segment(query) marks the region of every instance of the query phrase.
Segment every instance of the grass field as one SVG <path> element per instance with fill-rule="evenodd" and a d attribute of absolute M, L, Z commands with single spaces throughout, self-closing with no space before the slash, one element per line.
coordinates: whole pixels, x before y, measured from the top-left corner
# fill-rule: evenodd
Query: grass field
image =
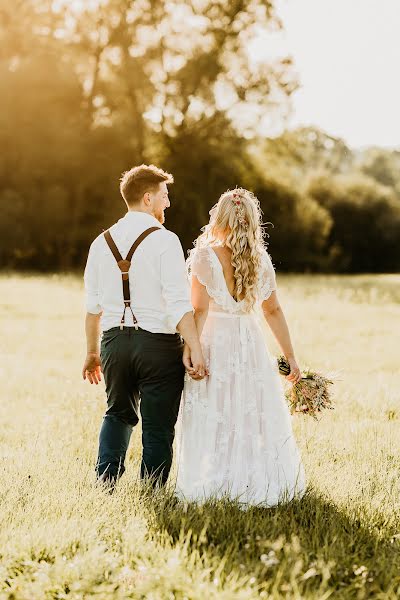
<path fill-rule="evenodd" d="M 140 431 L 136 432 L 130 451 L 126 473 L 112 497 L 93 484 L 98 432 L 105 404 L 104 387 L 92 387 L 81 380 L 80 371 L 85 349 L 83 330 L 83 294 L 80 279 L 70 276 L 39 277 L 4 275 L 0 278 L 1 399 L 0 404 L 0 600 L 95 599 L 251 599 L 255 598 L 316 599 L 400 599 L 400 381 L 399 368 L 400 276 L 322 277 L 280 277 L 281 300 L 287 314 L 299 361 L 324 371 L 340 371 L 340 380 L 336 384 L 336 410 L 324 414 L 320 423 L 297 415 L 293 422 L 306 469 L 309 488 L 304 500 L 272 509 L 253 508 L 245 512 L 232 503 L 210 503 L 201 507 L 176 505 L 170 493 L 151 494 L 137 482 Z"/>

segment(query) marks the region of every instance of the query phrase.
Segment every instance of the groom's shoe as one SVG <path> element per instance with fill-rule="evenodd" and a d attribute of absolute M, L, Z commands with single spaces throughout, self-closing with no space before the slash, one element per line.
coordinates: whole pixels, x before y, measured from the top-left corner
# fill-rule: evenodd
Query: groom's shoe
<path fill-rule="evenodd" d="M 101 485 L 102 488 L 110 494 L 111 494 L 115 491 L 117 480 L 117 478 L 113 476 L 106 470 L 106 471 L 97 477 L 97 483 Z"/>

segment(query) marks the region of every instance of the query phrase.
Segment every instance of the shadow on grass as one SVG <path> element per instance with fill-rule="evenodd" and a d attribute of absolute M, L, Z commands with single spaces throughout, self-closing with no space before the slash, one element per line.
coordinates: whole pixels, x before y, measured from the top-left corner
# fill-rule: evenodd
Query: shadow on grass
<path fill-rule="evenodd" d="M 224 574 L 234 571 L 255 577 L 260 584 L 277 576 L 281 580 L 291 580 L 295 571 L 301 591 L 311 593 L 321 589 L 322 584 L 337 597 L 349 598 L 353 597 L 362 598 L 377 597 L 384 593 L 385 598 L 400 598 L 400 543 L 394 539 L 390 540 L 391 533 L 385 530 L 384 522 L 368 527 L 365 516 L 354 507 L 348 512 L 310 490 L 302 499 L 272 508 L 251 507 L 244 512 L 237 503 L 226 500 L 210 500 L 201 505 L 193 503 L 181 503 L 168 493 L 154 499 L 149 505 L 150 525 L 156 530 L 168 533 L 174 543 L 179 543 L 184 538 L 190 537 L 190 547 L 224 561 Z"/>

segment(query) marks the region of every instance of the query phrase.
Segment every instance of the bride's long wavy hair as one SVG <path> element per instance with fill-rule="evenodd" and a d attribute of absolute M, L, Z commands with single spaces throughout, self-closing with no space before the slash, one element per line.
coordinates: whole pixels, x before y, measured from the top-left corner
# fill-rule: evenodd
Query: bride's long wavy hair
<path fill-rule="evenodd" d="M 235 289 L 234 294 L 236 300 L 244 300 L 245 310 L 251 311 L 256 301 L 256 290 L 262 255 L 265 251 L 264 232 L 262 220 L 262 214 L 259 201 L 253 193 L 243 188 L 237 188 L 227 191 L 222 194 L 217 203 L 210 211 L 210 221 L 203 229 L 201 234 L 195 242 L 195 249 L 221 243 L 221 233 L 223 238 L 223 244 L 232 251 L 231 263 L 234 268 Z"/>

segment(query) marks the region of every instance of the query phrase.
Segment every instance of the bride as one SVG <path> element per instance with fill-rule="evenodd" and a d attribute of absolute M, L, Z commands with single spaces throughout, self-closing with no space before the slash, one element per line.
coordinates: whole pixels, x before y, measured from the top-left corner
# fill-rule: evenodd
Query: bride
<path fill-rule="evenodd" d="M 261 504 L 269 506 L 301 496 L 305 488 L 303 467 L 292 431 L 290 415 L 275 361 L 268 352 L 263 327 L 268 324 L 290 365 L 291 372 L 287 379 L 295 384 L 301 376 L 294 354 L 286 321 L 277 297 L 274 268 L 263 243 L 262 217 L 258 199 L 250 192 L 240 187 L 223 194 L 210 212 L 210 221 L 196 241 L 188 261 L 196 323 L 209 373 L 204 379 L 192 368 L 189 348 L 185 347 L 184 362 L 187 370 L 179 420 L 177 440 L 178 460 L 177 492 L 180 497 L 189 500 L 203 500 L 208 497 L 229 497 L 245 504 Z"/>

